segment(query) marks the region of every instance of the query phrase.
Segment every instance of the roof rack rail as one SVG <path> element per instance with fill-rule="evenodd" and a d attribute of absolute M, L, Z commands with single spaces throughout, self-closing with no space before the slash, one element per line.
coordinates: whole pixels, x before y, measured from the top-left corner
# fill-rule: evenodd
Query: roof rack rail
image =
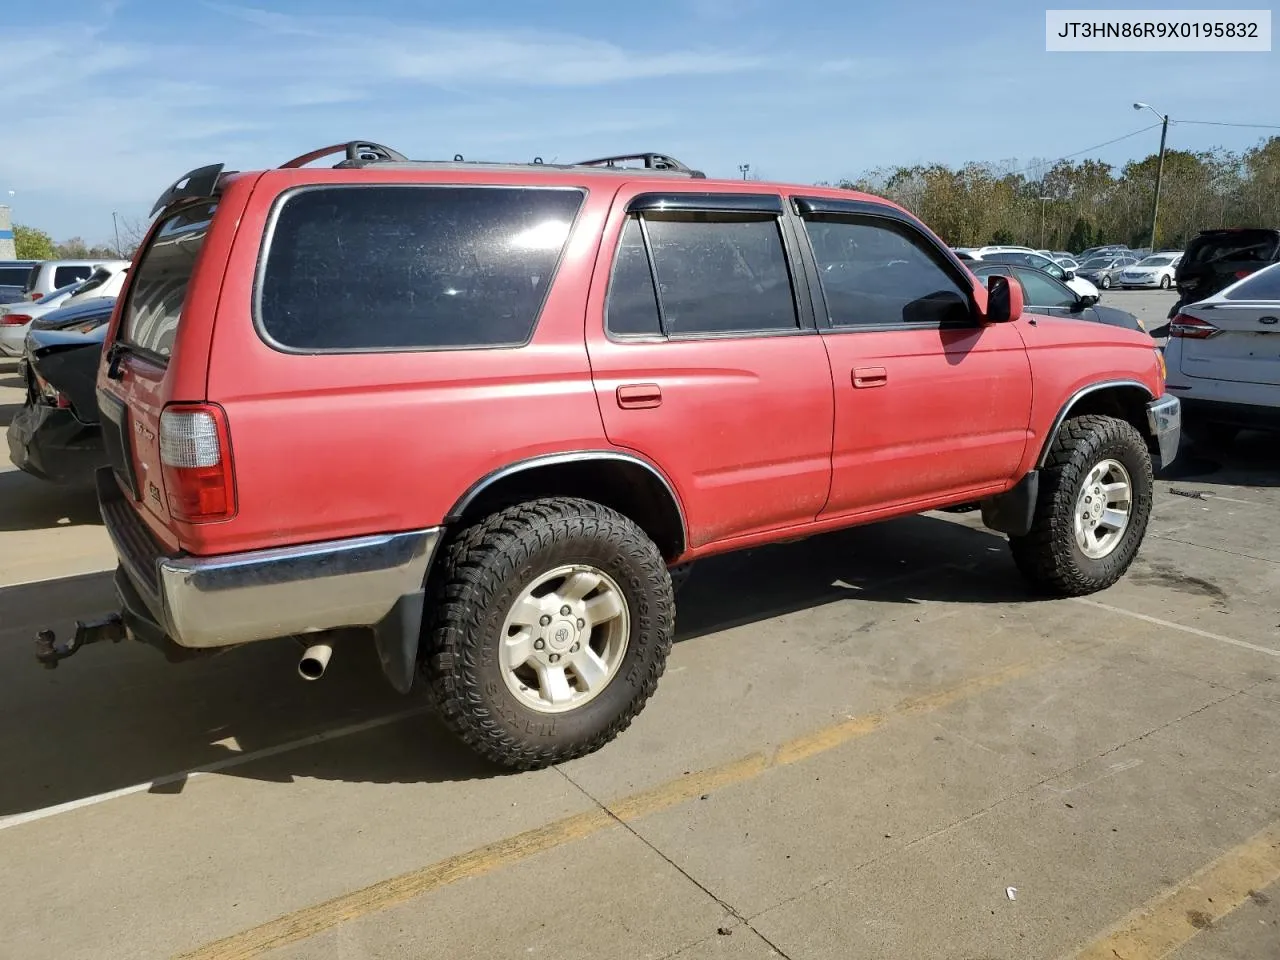
<path fill-rule="evenodd" d="M 615 167 L 622 163 L 638 160 L 643 161 L 645 169 L 651 169 L 684 173 L 695 179 L 705 179 L 706 175 L 702 171 L 694 170 L 681 162 L 667 155 L 651 152 L 635 153 L 613 156 L 578 162 L 572 166 L 594 166 Z"/>
<path fill-rule="evenodd" d="M 404 162 L 409 159 L 393 149 L 371 141 L 349 141 L 320 148 L 292 159 L 280 165 L 280 169 L 298 168 L 325 157 L 339 153 L 345 153 L 345 159 L 335 164 L 335 168 L 353 167 L 372 162 Z"/>

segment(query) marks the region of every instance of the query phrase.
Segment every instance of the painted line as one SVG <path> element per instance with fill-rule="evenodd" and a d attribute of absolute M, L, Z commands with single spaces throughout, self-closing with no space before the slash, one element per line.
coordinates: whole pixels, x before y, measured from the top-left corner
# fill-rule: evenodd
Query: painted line
<path fill-rule="evenodd" d="M 539 853 L 601 832 L 621 822 L 631 822 L 680 805 L 714 791 L 753 780 L 769 770 L 798 763 L 873 732 L 895 718 L 920 716 L 978 695 L 1062 659 L 1055 657 L 1037 661 L 1029 661 L 903 702 L 883 712 L 850 718 L 783 743 L 770 753 L 756 752 L 725 764 L 688 774 L 613 802 L 603 808 L 580 813 L 302 909 L 183 954 L 178 960 L 247 960 L 316 935 L 344 923 L 396 906 L 462 879 L 478 877 L 531 858 Z"/>
<path fill-rule="evenodd" d="M 185 781 L 329 741 L 376 729 L 430 711 L 432 707 L 427 705 L 328 730 L 295 740 L 247 753 L 239 753 L 186 771 L 164 775 L 152 780 L 39 809 L 0 818 L 0 830 L 11 828 L 168 785 Z"/>
<path fill-rule="evenodd" d="M 1072 598 L 1075 602 L 1113 613 L 1129 617 L 1167 628 L 1276 657 L 1280 657 L 1280 650 L 1244 641 L 1181 624 L 1081 597 Z"/>
<path fill-rule="evenodd" d="M 1168 956 L 1206 929 L 1233 912 L 1264 888 L 1280 880 L 1280 822 L 1276 822 L 1132 912 L 1073 956 L 1077 960 L 1159 960 Z"/>

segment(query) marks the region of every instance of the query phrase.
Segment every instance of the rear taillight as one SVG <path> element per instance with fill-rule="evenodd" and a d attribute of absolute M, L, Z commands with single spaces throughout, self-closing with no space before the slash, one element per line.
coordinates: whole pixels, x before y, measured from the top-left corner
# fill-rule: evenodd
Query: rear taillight
<path fill-rule="evenodd" d="M 1178 313 L 1171 322 L 1169 326 L 1169 336 L 1173 338 L 1194 339 L 1207 339 L 1221 333 L 1220 329 L 1204 320 L 1181 313 Z"/>
<path fill-rule="evenodd" d="M 195 524 L 229 519 L 236 511 L 234 480 L 230 445 L 225 413 L 215 404 L 169 406 L 161 413 L 159 435 L 160 459 L 169 509 L 174 518 Z"/>
<path fill-rule="evenodd" d="M 24 325 L 30 322 L 33 318 L 29 315 L 17 313 L 8 313 L 0 316 L 0 325 Z"/>
<path fill-rule="evenodd" d="M 1234 273 L 1234 278 L 1238 280 L 1246 277 L 1251 275 L 1255 271 L 1249 270 L 1239 270 Z"/>
<path fill-rule="evenodd" d="M 40 299 L 44 295 L 37 291 L 31 291 L 27 296 L 28 300 L 35 301 Z"/>

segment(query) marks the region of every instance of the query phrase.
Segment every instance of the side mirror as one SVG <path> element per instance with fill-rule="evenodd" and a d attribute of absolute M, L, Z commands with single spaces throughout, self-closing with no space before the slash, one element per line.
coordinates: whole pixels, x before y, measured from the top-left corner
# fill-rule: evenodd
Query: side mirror
<path fill-rule="evenodd" d="M 1074 270 L 1069 268 L 1064 268 L 1064 274 L 1065 280 L 1071 280 L 1075 278 L 1076 274 Z"/>
<path fill-rule="evenodd" d="M 1083 295 L 1078 299 L 1079 308 L 1082 309 L 1093 306 L 1098 302 L 1100 298 L 1094 295 Z"/>
<path fill-rule="evenodd" d="M 988 277 L 987 284 L 987 307 L 983 318 L 985 323 L 1001 323 L 1017 321 L 1021 317 L 1023 308 L 1023 297 L 1021 285 L 1013 283 L 1010 276 L 995 274 Z"/>

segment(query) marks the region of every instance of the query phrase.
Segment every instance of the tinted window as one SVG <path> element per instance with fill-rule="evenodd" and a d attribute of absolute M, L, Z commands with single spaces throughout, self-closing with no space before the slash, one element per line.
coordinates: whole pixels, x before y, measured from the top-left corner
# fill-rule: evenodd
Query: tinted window
<path fill-rule="evenodd" d="M 120 335 L 121 339 L 162 356 L 169 356 L 180 320 L 195 261 L 206 237 L 215 208 L 215 204 L 199 204 L 173 214 L 163 220 L 138 265 L 125 310 Z"/>
<path fill-rule="evenodd" d="M 85 265 L 81 266 L 65 266 L 55 268 L 53 284 L 54 289 L 76 281 L 87 279 L 93 271 L 92 266 Z"/>
<path fill-rule="evenodd" d="M 1063 268 L 1049 258 L 1037 255 L 1028 255 L 1026 261 L 1026 265 L 1043 271 L 1057 279 L 1061 279 L 1066 276 Z"/>
<path fill-rule="evenodd" d="M 1108 257 L 1095 257 L 1085 261 L 1082 265 L 1084 269 L 1105 269 L 1111 264 L 1112 260 Z"/>
<path fill-rule="evenodd" d="M 25 285 L 31 268 L 25 267 L 0 267 L 0 286 L 14 286 L 21 287 Z"/>
<path fill-rule="evenodd" d="M 1076 301 L 1076 296 L 1070 289 L 1038 271 L 1026 268 L 1015 270 L 1015 274 L 1022 285 L 1026 304 L 1037 307 L 1071 307 Z"/>
<path fill-rule="evenodd" d="M 654 284 L 639 220 L 632 217 L 625 226 L 615 258 L 609 292 L 607 325 L 610 331 L 620 335 L 660 335 L 662 331 Z"/>
<path fill-rule="evenodd" d="M 1266 301 L 1280 301 L 1280 269 L 1270 267 L 1252 275 L 1229 293 L 1224 295 L 1226 299 L 1237 300 Z"/>
<path fill-rule="evenodd" d="M 1184 260 L 1188 264 L 1210 264 L 1216 262 L 1270 262 L 1277 258 L 1277 248 L 1280 244 L 1277 234 L 1271 231 L 1240 231 L 1204 237 L 1192 242 Z"/>
<path fill-rule="evenodd" d="M 104 268 L 98 268 L 83 284 L 76 289 L 76 297 L 100 288 L 113 276 L 112 271 Z"/>
<path fill-rule="evenodd" d="M 831 323 L 836 326 L 874 325 L 910 323 L 967 323 L 970 319 L 970 293 L 943 267 L 933 252 L 925 249 L 913 231 L 886 220 L 808 220 L 805 227 L 812 244 Z"/>
<path fill-rule="evenodd" d="M 669 336 L 712 333 L 749 333 L 797 329 L 798 319 L 783 245 L 777 219 L 713 219 L 711 215 L 695 215 L 676 218 L 646 217 L 646 226 L 656 273 L 664 331 Z"/>
<path fill-rule="evenodd" d="M 471 187 L 360 186 L 311 189 L 289 196 L 279 211 L 260 284 L 259 315 L 263 331 L 281 346 L 303 350 L 409 349 L 523 344 L 529 339 L 583 195 L 577 190 Z"/>

